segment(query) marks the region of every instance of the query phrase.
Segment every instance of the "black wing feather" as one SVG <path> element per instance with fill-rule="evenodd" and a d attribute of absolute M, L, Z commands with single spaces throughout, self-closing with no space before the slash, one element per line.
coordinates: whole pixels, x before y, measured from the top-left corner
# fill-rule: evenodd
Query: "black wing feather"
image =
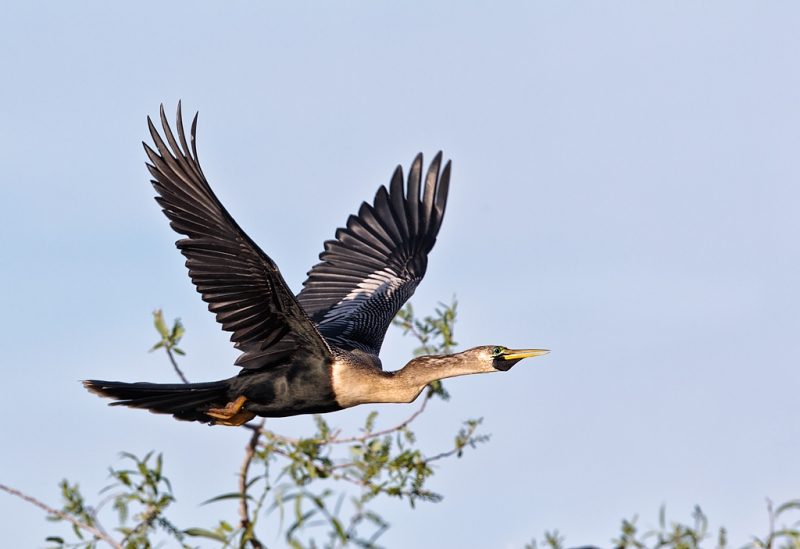
<path fill-rule="evenodd" d="M 445 210 L 450 174 L 450 161 L 439 176 L 442 156 L 440 151 L 432 161 L 422 186 L 422 154 L 416 157 L 410 168 L 407 182 L 404 186 L 402 169 L 399 165 L 391 178 L 389 189 L 383 186 L 378 189 L 372 205 L 363 202 L 357 216 L 350 216 L 345 227 L 337 230 L 335 240 L 326 241 L 318 264 L 309 272 L 298 300 L 320 332 L 329 342 L 346 349 L 358 349 L 377 354 L 380 350 L 386 330 L 399 309 L 413 293 L 426 271 L 428 254 L 435 243 Z"/>
<path fill-rule="evenodd" d="M 160 115 L 166 144 L 148 117 L 148 124 L 156 150 L 144 144 L 150 162 L 147 166 L 153 177 L 152 184 L 160 196 L 156 198 L 175 231 L 188 237 L 175 243 L 185 257 L 190 276 L 198 291 L 225 331 L 232 332 L 231 340 L 243 353 L 235 363 L 248 369 L 266 367 L 299 351 L 330 357 L 332 351 L 290 291 L 275 264 L 244 232 L 221 204 L 211 189 L 198 162 L 195 139 L 197 116 L 193 120 L 191 131 L 191 154 L 185 136 L 179 102 L 177 114 L 178 141 L 168 125 L 162 105 Z"/>

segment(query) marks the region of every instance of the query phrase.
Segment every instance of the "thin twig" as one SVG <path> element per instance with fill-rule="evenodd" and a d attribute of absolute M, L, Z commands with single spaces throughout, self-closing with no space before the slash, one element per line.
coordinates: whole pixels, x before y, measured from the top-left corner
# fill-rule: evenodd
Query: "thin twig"
<path fill-rule="evenodd" d="M 260 429 L 254 425 L 245 424 L 242 426 L 254 430 L 255 430 L 261 434 L 273 439 L 292 444 L 299 444 L 301 441 L 301 439 L 292 438 L 279 435 L 272 431 L 264 429 Z M 323 443 L 328 442 L 325 440 L 324 440 L 318 442 Z"/>
<path fill-rule="evenodd" d="M 152 523 L 155 518 L 156 512 L 153 508 L 146 515 L 144 519 L 137 525 L 122 539 L 121 544 L 124 547 L 128 540 L 146 526 Z"/>
<path fill-rule="evenodd" d="M 259 425 L 251 427 L 253 433 L 245 451 L 245 456 L 241 468 L 239 477 L 239 492 L 242 496 L 240 500 L 239 510 L 240 518 L 240 528 L 247 530 L 251 525 L 246 494 L 247 486 L 247 477 L 250 465 L 254 456 L 263 427 L 265 421 L 263 418 Z M 252 531 L 248 540 L 254 549 L 264 549 L 263 544 L 258 540 Z"/>
<path fill-rule="evenodd" d="M 92 512 L 96 519 L 96 515 L 108 502 L 113 500 L 122 494 L 121 492 L 116 492 L 118 493 L 113 493 L 108 495 L 95 506 L 93 507 Z"/>
<path fill-rule="evenodd" d="M 427 340 L 428 338 L 419 333 L 416 328 L 411 321 L 404 321 L 399 325 L 408 332 L 406 333 L 410 332 L 421 344 L 421 346 L 427 350 L 428 349 Z"/>
<path fill-rule="evenodd" d="M 449 451 L 441 453 L 437 455 L 424 460 L 425 464 L 430 462 L 449 457 L 463 450 L 468 445 L 474 448 L 476 442 L 481 442 L 487 440 L 485 439 L 481 440 L 481 436 L 476 440 L 472 439 L 472 436 L 475 432 L 477 428 L 477 424 L 470 427 L 468 431 L 464 433 L 463 442 L 460 446 L 458 445 L 453 449 Z"/>
<path fill-rule="evenodd" d="M 425 336 L 419 333 L 414 325 L 408 321 L 403 321 L 398 326 L 410 333 L 419 341 L 421 345 L 418 349 L 422 349 L 424 355 L 433 355 L 437 354 L 437 349 L 434 347 L 429 345 L 428 342 L 429 336 Z"/>
<path fill-rule="evenodd" d="M 181 370 L 178 366 L 176 361 L 172 353 L 170 346 L 165 345 L 164 347 L 171 363 L 174 369 L 183 382 L 187 384 L 190 383 Z"/>
<path fill-rule="evenodd" d="M 766 497 L 767 508 L 769 516 L 769 535 L 767 544 L 766 549 L 771 549 L 772 547 L 775 535 L 775 517 L 772 500 Z"/>
<path fill-rule="evenodd" d="M 431 397 L 426 394 L 419 409 L 406 419 L 393 427 L 385 429 L 381 431 L 366 433 L 364 435 L 345 438 L 336 438 L 341 431 L 334 431 L 333 436 L 316 441 L 321 444 L 338 444 L 356 442 L 364 442 L 367 440 L 389 434 L 405 427 L 415 420 L 418 416 L 424 412 L 427 404 Z M 302 439 L 287 437 L 283 436 L 271 431 L 249 424 L 241 425 L 252 430 L 259 430 L 260 433 L 270 438 L 292 444 L 299 444 Z"/>
<path fill-rule="evenodd" d="M 435 456 L 425 459 L 424 462 L 426 464 L 430 462 L 449 457 L 464 449 L 462 447 L 458 447 L 449 451 L 441 453 Z"/>
<path fill-rule="evenodd" d="M 51 514 L 56 516 L 71 523 L 75 526 L 91 533 L 96 537 L 104 541 L 116 549 L 125 549 L 119 544 L 102 531 L 78 520 L 62 512 L 56 510 L 50 507 L 36 499 L 23 493 L 4 485 L 0 484 L 0 489 L 31 503 Z"/>
<path fill-rule="evenodd" d="M 417 418 L 421 414 L 423 413 L 430 398 L 429 394 L 426 394 L 419 409 L 410 416 L 407 419 L 393 427 L 380 431 L 365 434 L 362 436 L 339 439 L 332 439 L 323 441 L 336 444 L 354 442 L 364 442 L 368 439 L 377 437 L 392 433 L 405 427 Z"/>
<path fill-rule="evenodd" d="M 368 481 L 364 481 L 345 475 L 333 472 L 338 469 L 343 469 L 354 467 L 354 462 L 347 462 L 327 467 L 313 463 L 309 464 L 319 473 L 323 473 L 329 478 L 333 480 L 342 480 L 363 488 L 374 489 L 376 485 Z M 294 456 L 278 448 L 273 447 L 269 450 L 276 454 L 291 460 Z M 414 495 L 413 491 L 402 491 L 398 494 L 408 496 Z M 434 459 L 438 459 L 446 456 L 440 455 Z M 449 453 L 455 453 L 457 449 Z"/>

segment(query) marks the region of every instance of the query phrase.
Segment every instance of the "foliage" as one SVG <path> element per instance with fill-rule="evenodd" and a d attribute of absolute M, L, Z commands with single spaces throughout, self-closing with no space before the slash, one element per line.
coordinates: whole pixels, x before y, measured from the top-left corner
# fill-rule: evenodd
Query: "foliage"
<path fill-rule="evenodd" d="M 376 429 L 378 412 L 369 413 L 359 434 L 344 437 L 321 416 L 314 416 L 316 432 L 309 438 L 288 437 L 264 428 L 264 423 L 243 425 L 250 433 L 236 490 L 213 498 L 205 503 L 235 500 L 239 505 L 239 520 L 221 520 L 211 528 L 177 528 L 165 516 L 165 511 L 174 500 L 169 482 L 162 474 L 162 459 L 159 455 L 152 464 L 152 452 L 140 460 L 131 454 L 122 454 L 136 465 L 131 470 L 111 471 L 111 476 L 122 491 L 106 498 L 95 508 L 88 506 L 76 485 L 62 482 L 62 494 L 66 502 L 62 510 L 51 514 L 52 520 L 71 520 L 76 541 L 68 543 L 58 535 L 47 538 L 56 548 L 77 547 L 95 548 L 100 541 L 117 548 L 148 549 L 156 544 L 152 537 L 157 531 L 187 548 L 186 540 L 197 539 L 213 540 L 224 548 L 264 548 L 256 535 L 256 524 L 272 513 L 279 513 L 287 544 L 293 548 L 378 547 L 377 540 L 390 526 L 371 506 L 378 497 L 406 500 L 412 508 L 423 502 L 439 502 L 443 497 L 426 486 L 433 473 L 432 463 L 453 456 L 461 457 L 464 451 L 488 440 L 488 435 L 477 434 L 481 419 L 466 420 L 458 431 L 450 448 L 431 456 L 419 448 L 410 424 L 425 411 L 428 401 L 435 395 L 445 399 L 450 397 L 439 382 L 423 395 L 419 408 L 405 420 L 390 428 Z M 457 343 L 452 339 L 457 305 L 454 298 L 451 305 L 440 304 L 434 314 L 419 321 L 409 304 L 398 316 L 394 323 L 420 342 L 415 355 L 452 353 Z M 177 374 L 187 383 L 172 354 L 186 355 L 177 345 L 185 331 L 179 319 L 168 329 L 161 310 L 154 312 L 154 324 L 161 338 L 150 351 L 164 348 Z M 119 540 L 112 539 L 99 523 L 98 512 L 109 500 L 117 514 Z M 86 538 L 87 526 L 101 533 Z"/>
<path fill-rule="evenodd" d="M 182 543 L 185 535 L 164 516 L 167 508 L 174 500 L 169 482 L 162 474 L 163 462 L 161 455 L 156 456 L 154 465 L 150 463 L 153 453 L 149 452 L 142 460 L 131 454 L 123 453 L 122 457 L 133 462 L 134 468 L 121 470 L 110 469 L 110 475 L 116 482 L 100 492 L 114 491 L 111 495 L 102 500 L 96 508 L 87 505 L 78 485 L 72 485 L 65 479 L 60 485 L 65 503 L 61 511 L 46 517 L 52 521 L 63 521 L 68 515 L 78 520 L 72 523 L 72 529 L 77 540 L 68 544 L 61 536 L 49 536 L 46 541 L 53 543 L 53 548 L 80 547 L 95 549 L 100 541 L 108 541 L 96 534 L 89 538 L 84 537 L 80 523 L 97 529 L 103 534 L 108 535 L 98 520 L 98 513 L 104 505 L 110 502 L 117 513 L 119 526 L 115 529 L 122 537 L 112 546 L 127 549 L 152 549 L 150 536 L 160 529 L 176 539 L 185 549 L 191 547 Z"/>
<path fill-rule="evenodd" d="M 458 344 L 454 341 L 453 337 L 457 311 L 457 300 L 454 295 L 449 306 L 440 301 L 434 315 L 425 317 L 421 320 L 415 316 L 412 304 L 408 303 L 401 309 L 393 320 L 393 324 L 403 330 L 403 335 L 411 334 L 420 342 L 420 346 L 413 350 L 414 356 L 447 354 L 451 354 Z M 428 388 L 427 397 L 437 396 L 446 401 L 450 398 L 441 381 L 437 380 L 431 383 Z"/>
<path fill-rule="evenodd" d="M 185 330 L 179 318 L 174 321 L 172 329 L 169 330 L 163 318 L 162 310 L 153 311 L 154 320 L 154 324 L 162 339 L 153 346 L 150 350 L 150 353 L 160 348 L 164 348 L 171 364 L 176 373 L 184 383 L 190 383 L 178 366 L 173 353 L 183 356 L 185 356 L 185 352 L 177 346 L 185 332 Z"/>
<path fill-rule="evenodd" d="M 660 509 L 658 528 L 641 533 L 637 525 L 638 517 L 634 516 L 631 520 L 622 520 L 619 538 L 610 541 L 616 549 L 726 549 L 728 544 L 726 527 L 720 527 L 715 537 L 708 532 L 708 518 L 697 505 L 692 514 L 692 524 L 685 524 L 678 522 L 667 522 L 665 506 Z M 762 538 L 755 537 L 741 549 L 800 549 L 800 517 L 793 515 L 793 524 L 776 529 L 776 521 L 781 518 L 785 518 L 788 511 L 800 511 L 800 500 L 790 501 L 773 510 L 772 502 L 768 500 L 767 505 L 769 528 L 768 533 Z M 564 539 L 557 530 L 551 533 L 547 531 L 544 536 L 544 545 L 550 549 L 564 549 Z M 525 549 L 539 549 L 535 539 L 530 543 L 525 545 Z"/>
<path fill-rule="evenodd" d="M 415 356 L 445 354 L 451 354 L 458 344 L 454 341 L 453 337 L 457 311 L 457 300 L 454 295 L 449 306 L 440 301 L 433 316 L 427 316 L 421 320 L 416 317 L 411 302 L 407 303 L 397 314 L 393 321 L 393 325 L 400 327 L 405 335 L 411 333 L 421 344 L 413 352 Z"/>
<path fill-rule="evenodd" d="M 169 352 L 174 352 L 177 354 L 184 356 L 185 352 L 179 348 L 177 346 L 185 332 L 185 329 L 182 324 L 180 319 L 175 319 L 172 330 L 168 329 L 164 320 L 162 310 L 153 311 L 154 320 L 154 324 L 162 339 L 153 346 L 149 351 L 152 352 L 163 347 Z"/>
<path fill-rule="evenodd" d="M 113 484 L 100 492 L 108 494 L 95 507 L 88 504 L 77 485 L 64 480 L 60 485 L 64 505 L 60 511 L 2 484 L 1 489 L 47 510 L 49 520 L 69 522 L 72 527 L 72 542 L 55 535 L 46 538 L 50 549 L 84 548 L 93 549 L 105 544 L 116 549 L 150 549 L 169 539 L 186 549 L 195 541 L 210 540 L 222 548 L 266 548 L 256 535 L 256 525 L 271 514 L 278 513 L 287 545 L 294 549 L 341 548 L 347 547 L 376 548 L 378 539 L 390 526 L 371 506 L 379 497 L 406 500 L 413 509 L 419 503 L 440 501 L 442 496 L 429 489 L 426 483 L 433 474 L 432 462 L 454 456 L 461 457 L 465 449 L 489 440 L 487 435 L 476 434 L 482 420 L 466 420 L 456 435 L 452 447 L 430 457 L 419 448 L 410 424 L 422 414 L 433 395 L 446 400 L 450 397 L 440 382 L 429 387 L 416 411 L 404 421 L 390 428 L 376 429 L 378 412 L 369 413 L 359 434 L 345 437 L 321 416 L 314 416 L 316 432 L 309 438 L 291 438 L 263 428 L 265 423 L 244 425 L 249 437 L 235 490 L 215 497 L 206 502 L 237 501 L 239 517 L 222 519 L 213 527 L 178 528 L 165 515 L 174 500 L 170 483 L 163 474 L 163 459 L 151 452 L 141 459 L 124 452 L 121 457 L 133 465 L 130 469 L 109 469 Z M 692 525 L 668 522 L 662 506 L 658 528 L 640 533 L 636 517 L 622 521 L 619 537 L 611 541 L 616 549 L 711 549 L 710 542 L 718 549 L 727 548 L 727 531 L 721 527 L 714 541 L 708 531 L 708 520 L 699 507 L 695 508 Z M 418 319 L 410 303 L 398 313 L 393 323 L 420 343 L 414 355 L 451 353 L 457 344 L 453 339 L 457 302 L 454 297 L 449 306 L 440 302 L 433 315 Z M 769 531 L 763 538 L 754 537 L 743 549 L 800 549 L 800 520 L 777 529 L 775 523 L 800 509 L 800 500 L 792 500 L 774 510 L 768 501 Z M 154 322 L 161 339 L 150 351 L 163 347 L 177 374 L 187 383 L 172 354 L 186 355 L 177 345 L 185 331 L 179 319 L 168 329 L 161 311 L 155 311 Z M 114 535 L 104 529 L 98 515 L 109 504 L 116 513 Z M 544 533 L 543 545 L 550 549 L 564 549 L 564 538 L 557 530 Z M 525 549 L 539 549 L 535 538 Z M 251 467 L 260 470 L 251 475 Z"/>

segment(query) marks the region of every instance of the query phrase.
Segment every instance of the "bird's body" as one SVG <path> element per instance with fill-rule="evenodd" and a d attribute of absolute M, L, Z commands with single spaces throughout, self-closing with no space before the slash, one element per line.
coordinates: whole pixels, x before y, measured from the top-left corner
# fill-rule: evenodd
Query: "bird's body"
<path fill-rule="evenodd" d="M 169 128 L 162 107 L 161 118 L 166 144 L 148 118 L 150 132 L 158 151 L 145 145 L 158 201 L 176 231 L 188 237 L 177 242 L 198 291 L 242 354 L 235 363 L 243 368 L 234 378 L 208 383 L 172 384 L 130 383 L 91 380 L 83 383 L 90 391 L 118 400 L 112 403 L 172 414 L 179 419 L 238 426 L 256 416 L 275 417 L 329 412 L 365 403 L 412 402 L 431 381 L 459 375 L 507 370 L 520 359 L 546 353 L 541 350 L 512 351 L 501 347 L 479 347 L 447 357 L 418 357 L 396 372 L 384 372 L 378 356 L 387 327 L 422 279 L 443 218 L 449 185 L 450 163 L 440 172 L 441 152 L 433 159 L 423 183 L 421 154 L 414 160 L 405 185 L 399 165 L 388 189 L 380 187 L 372 205 L 365 203 L 326 246 L 319 264 L 312 268 L 301 292 L 294 297 L 273 261 L 245 234 L 214 195 L 198 164 L 195 142 L 197 116 L 192 124 L 191 153 L 185 137 L 179 105 L 177 127 L 180 146 Z"/>

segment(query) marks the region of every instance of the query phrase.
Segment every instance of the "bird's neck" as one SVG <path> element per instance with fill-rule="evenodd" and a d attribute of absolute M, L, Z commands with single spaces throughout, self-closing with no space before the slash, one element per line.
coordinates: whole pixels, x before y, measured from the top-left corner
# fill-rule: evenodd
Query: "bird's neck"
<path fill-rule="evenodd" d="M 332 370 L 333 387 L 337 402 L 344 408 L 367 403 L 409 403 L 416 399 L 430 382 L 447 378 L 478 373 L 485 373 L 492 370 L 485 370 L 482 364 L 469 360 L 462 354 L 444 356 L 433 356 L 419 357 L 410 361 L 403 369 L 393 372 L 384 372 L 375 368 L 354 365 L 342 362 L 334 362 Z"/>
<path fill-rule="evenodd" d="M 484 369 L 484 364 L 472 360 L 464 353 L 442 356 L 423 356 L 412 360 L 403 368 L 396 372 L 392 372 L 393 381 L 403 386 L 417 388 L 417 395 L 430 383 L 442 379 L 491 371 Z"/>

